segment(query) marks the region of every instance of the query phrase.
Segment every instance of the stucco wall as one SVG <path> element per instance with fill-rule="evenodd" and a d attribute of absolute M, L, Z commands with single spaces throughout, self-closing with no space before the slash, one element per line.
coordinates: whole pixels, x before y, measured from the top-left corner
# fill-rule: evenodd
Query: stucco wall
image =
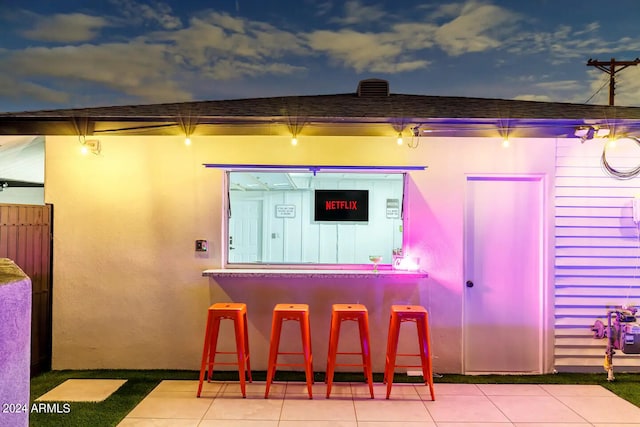
<path fill-rule="evenodd" d="M 312 307 L 312 330 L 315 371 L 325 370 L 330 304 L 336 302 L 361 302 L 370 308 L 375 372 L 383 371 L 389 304 L 394 303 L 423 304 L 430 312 L 435 372 L 461 372 L 462 362 L 463 217 L 465 173 L 540 173 L 549 175 L 547 196 L 552 194 L 556 140 L 514 140 L 508 149 L 501 148 L 500 139 L 461 139 L 423 138 L 417 150 L 397 145 L 393 138 L 357 137 L 303 137 L 294 148 L 286 137 L 196 137 L 188 148 L 180 137 L 101 137 L 102 155 L 80 156 L 77 137 L 47 137 L 45 202 L 54 204 L 53 369 L 112 368 L 162 368 L 199 369 L 206 310 L 211 303 L 221 301 L 246 301 L 249 311 L 252 368 L 265 370 L 272 306 L 278 302 L 308 302 Z M 300 283 L 286 282 L 210 281 L 200 275 L 203 269 L 221 267 L 223 171 L 203 168 L 202 163 L 343 164 L 362 165 L 427 165 L 428 170 L 410 173 L 407 234 L 409 250 L 421 259 L 421 267 L 430 272 L 430 277 L 418 283 L 329 283 L 316 279 Z M 211 250 L 203 256 L 194 252 L 195 239 L 208 239 Z M 299 329 L 289 329 L 285 341 L 298 342 Z M 550 369 L 550 360 L 545 360 L 545 369 Z"/>

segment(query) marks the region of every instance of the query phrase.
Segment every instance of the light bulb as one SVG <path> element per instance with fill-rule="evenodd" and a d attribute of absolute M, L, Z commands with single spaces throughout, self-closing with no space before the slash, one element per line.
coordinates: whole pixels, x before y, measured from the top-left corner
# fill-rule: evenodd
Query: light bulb
<path fill-rule="evenodd" d="M 403 143 L 403 138 L 401 133 L 398 133 L 397 142 L 398 145 L 402 145 Z"/>
<path fill-rule="evenodd" d="M 190 137 L 187 136 L 184 141 L 185 145 L 189 146 L 190 144 L 191 146 L 191 141 Z"/>
<path fill-rule="evenodd" d="M 611 148 L 612 149 L 616 147 L 617 146 L 617 142 L 615 138 L 609 138 L 609 139 L 606 144 L 607 148 Z"/>
<path fill-rule="evenodd" d="M 82 155 L 87 155 L 89 150 L 88 149 L 86 145 L 84 144 L 83 144 L 80 149 Z"/>
<path fill-rule="evenodd" d="M 510 146 L 510 142 L 508 138 L 505 138 L 502 143 L 502 147 L 504 148 L 508 148 Z"/>
<path fill-rule="evenodd" d="M 291 143 L 294 147 L 295 146 L 297 145 L 298 141 L 296 137 L 294 136 L 293 138 L 292 136 Z"/>

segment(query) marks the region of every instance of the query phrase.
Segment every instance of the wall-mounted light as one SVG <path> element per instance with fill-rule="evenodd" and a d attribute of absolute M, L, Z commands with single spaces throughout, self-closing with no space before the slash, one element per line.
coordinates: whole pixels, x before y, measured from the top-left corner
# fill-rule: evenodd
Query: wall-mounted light
<path fill-rule="evenodd" d="M 397 139 L 396 141 L 398 145 L 402 145 L 403 143 L 403 137 L 402 132 L 398 132 Z"/>
<path fill-rule="evenodd" d="M 95 139 L 91 139 L 87 140 L 84 136 L 80 136 L 79 138 L 81 146 L 80 149 L 82 154 L 85 155 L 91 152 L 96 155 L 99 155 L 101 151 L 101 144 L 99 140 Z"/>
<path fill-rule="evenodd" d="M 510 141 L 508 137 L 505 137 L 502 142 L 502 144 L 501 144 L 503 148 L 509 148 L 510 144 Z"/>
<path fill-rule="evenodd" d="M 586 140 L 590 140 L 596 138 L 604 138 L 610 135 L 611 131 L 608 127 L 590 126 L 582 126 L 575 129 L 574 135 L 580 138 L 580 139 L 583 144 Z"/>
<path fill-rule="evenodd" d="M 292 136 L 291 141 L 291 145 L 296 146 L 298 142 L 297 136 L 295 134 L 293 135 Z"/>
<path fill-rule="evenodd" d="M 177 118 L 177 123 L 185 137 L 184 142 L 185 146 L 189 146 L 193 143 L 191 138 L 195 131 L 199 120 L 198 117 L 191 114 L 191 111 L 187 111 L 181 113 Z"/>

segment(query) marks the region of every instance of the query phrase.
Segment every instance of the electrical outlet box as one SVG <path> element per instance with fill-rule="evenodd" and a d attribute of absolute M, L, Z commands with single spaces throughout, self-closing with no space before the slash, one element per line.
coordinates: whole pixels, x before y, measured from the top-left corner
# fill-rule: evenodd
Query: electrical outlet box
<path fill-rule="evenodd" d="M 208 247 L 207 240 L 196 240 L 195 243 L 195 251 L 198 252 L 206 252 L 208 251 Z"/>

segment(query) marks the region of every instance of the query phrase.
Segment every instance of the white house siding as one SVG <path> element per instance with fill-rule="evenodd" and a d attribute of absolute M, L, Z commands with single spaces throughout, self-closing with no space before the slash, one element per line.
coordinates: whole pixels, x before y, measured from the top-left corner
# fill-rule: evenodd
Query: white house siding
<path fill-rule="evenodd" d="M 602 369 L 607 340 L 594 338 L 590 329 L 596 319 L 606 321 L 607 309 L 627 305 L 640 305 L 640 230 L 632 218 L 632 199 L 640 193 L 640 177 L 627 180 L 619 180 L 609 175 L 601 165 L 601 158 L 606 140 L 590 140 L 582 143 L 577 139 L 558 140 L 556 161 L 555 234 L 555 363 L 557 371 L 588 370 Z M 630 139 L 617 141 L 616 147 L 607 148 L 607 161 L 618 169 L 628 170 L 640 166 L 640 146 Z M 617 350 L 613 361 L 615 371 L 636 370 L 640 367 L 640 355 L 626 355 Z"/>

